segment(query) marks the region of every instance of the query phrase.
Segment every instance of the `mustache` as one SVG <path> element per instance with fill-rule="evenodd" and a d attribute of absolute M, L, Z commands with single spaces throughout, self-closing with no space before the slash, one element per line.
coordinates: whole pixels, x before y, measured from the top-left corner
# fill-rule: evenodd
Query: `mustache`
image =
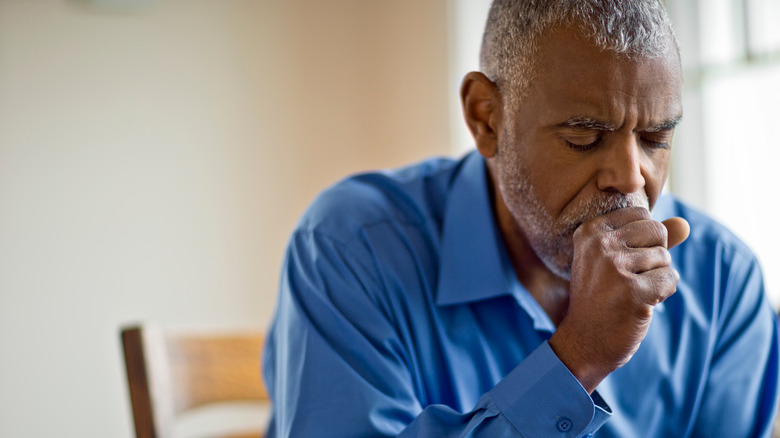
<path fill-rule="evenodd" d="M 572 233 L 583 223 L 589 220 L 606 214 L 619 209 L 631 207 L 640 207 L 649 210 L 649 200 L 646 194 L 637 192 L 629 194 L 601 192 L 598 196 L 580 202 L 561 215 L 560 220 L 564 233 Z"/>

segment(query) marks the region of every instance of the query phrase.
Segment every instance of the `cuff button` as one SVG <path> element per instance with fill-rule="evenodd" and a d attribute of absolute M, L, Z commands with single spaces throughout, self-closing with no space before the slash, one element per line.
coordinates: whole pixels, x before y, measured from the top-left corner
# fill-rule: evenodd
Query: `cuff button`
<path fill-rule="evenodd" d="M 572 424 L 571 420 L 565 417 L 559 417 L 557 423 L 557 429 L 561 432 L 567 432 L 571 430 L 572 426 Z"/>

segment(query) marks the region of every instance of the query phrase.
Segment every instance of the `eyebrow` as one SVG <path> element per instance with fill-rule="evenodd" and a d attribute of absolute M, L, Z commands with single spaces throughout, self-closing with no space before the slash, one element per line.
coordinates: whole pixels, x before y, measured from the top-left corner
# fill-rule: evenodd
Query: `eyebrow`
<path fill-rule="evenodd" d="M 618 129 L 615 125 L 608 122 L 601 121 L 590 117 L 573 117 L 555 126 L 566 128 L 593 130 L 612 132 Z M 650 133 L 673 130 L 678 125 L 682 119 L 682 114 L 673 118 L 654 125 L 640 131 L 643 132 Z"/>
<path fill-rule="evenodd" d="M 581 129 L 605 131 L 611 132 L 617 130 L 616 126 L 610 123 L 587 117 L 572 117 L 557 125 L 558 127 L 567 128 Z"/>
<path fill-rule="evenodd" d="M 682 120 L 682 114 L 673 118 L 642 130 L 641 132 L 650 133 L 673 130 Z"/>

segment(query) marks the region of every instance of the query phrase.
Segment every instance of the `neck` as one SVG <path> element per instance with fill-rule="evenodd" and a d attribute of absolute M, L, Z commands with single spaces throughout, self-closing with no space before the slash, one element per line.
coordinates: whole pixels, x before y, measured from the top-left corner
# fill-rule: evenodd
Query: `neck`
<path fill-rule="evenodd" d="M 541 306 L 556 326 L 563 320 L 568 309 L 569 297 L 569 282 L 559 277 L 549 270 L 532 248 L 525 234 L 507 208 L 499 191 L 494 186 L 494 208 L 499 227 L 511 262 L 518 280 Z"/>

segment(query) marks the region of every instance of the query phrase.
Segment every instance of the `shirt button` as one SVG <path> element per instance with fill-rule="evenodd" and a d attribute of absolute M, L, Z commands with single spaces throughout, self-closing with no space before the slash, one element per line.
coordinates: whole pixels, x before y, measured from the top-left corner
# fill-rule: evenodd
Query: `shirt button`
<path fill-rule="evenodd" d="M 572 423 L 571 420 L 565 417 L 562 417 L 558 419 L 557 425 L 557 429 L 561 432 L 566 432 L 570 431 L 572 427 Z"/>

